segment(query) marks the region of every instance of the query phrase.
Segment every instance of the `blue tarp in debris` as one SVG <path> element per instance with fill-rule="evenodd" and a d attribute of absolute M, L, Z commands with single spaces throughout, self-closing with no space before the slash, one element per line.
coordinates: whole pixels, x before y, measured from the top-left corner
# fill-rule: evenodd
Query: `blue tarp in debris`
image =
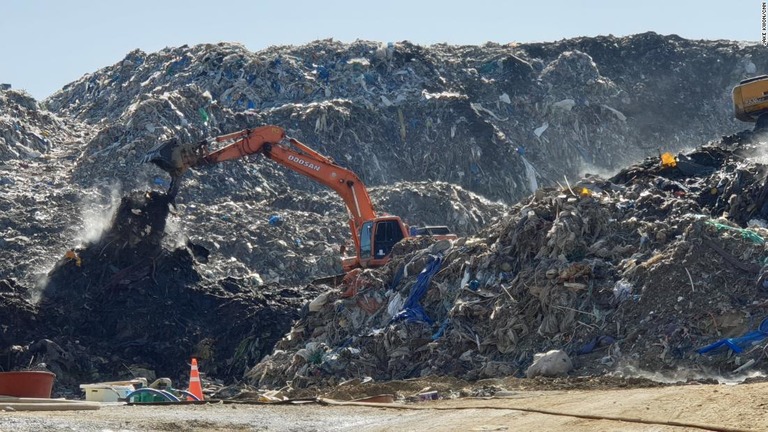
<path fill-rule="evenodd" d="M 768 317 L 762 321 L 757 330 L 748 333 L 738 338 L 726 338 L 701 348 L 696 351 L 700 354 L 705 354 L 724 346 L 726 346 L 736 353 L 740 353 L 745 349 L 741 346 L 745 346 L 752 342 L 756 342 L 765 339 L 768 335 Z"/>
<path fill-rule="evenodd" d="M 405 303 L 402 310 L 392 318 L 393 322 L 401 320 L 416 321 L 425 322 L 432 325 L 433 321 L 428 316 L 419 302 L 427 290 L 432 277 L 435 275 L 440 268 L 443 257 L 440 255 L 432 255 L 431 260 L 418 276 L 415 284 L 412 288 L 410 294 Z"/>

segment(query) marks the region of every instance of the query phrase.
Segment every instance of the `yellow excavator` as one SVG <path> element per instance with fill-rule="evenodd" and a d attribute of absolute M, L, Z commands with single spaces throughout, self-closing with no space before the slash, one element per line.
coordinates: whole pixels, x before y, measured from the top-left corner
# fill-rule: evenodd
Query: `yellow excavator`
<path fill-rule="evenodd" d="M 742 81 L 734 87 L 732 94 L 733 98 L 735 117 L 742 121 L 756 123 L 755 130 L 765 129 L 768 128 L 768 75 L 760 75 Z"/>

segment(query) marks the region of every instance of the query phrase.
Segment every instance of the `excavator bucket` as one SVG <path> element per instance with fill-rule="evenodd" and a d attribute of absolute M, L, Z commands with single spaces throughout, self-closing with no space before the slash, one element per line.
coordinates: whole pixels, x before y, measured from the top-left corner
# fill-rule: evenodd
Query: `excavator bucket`
<path fill-rule="evenodd" d="M 178 142 L 176 138 L 165 141 L 157 145 L 145 154 L 142 163 L 153 163 L 170 174 L 174 171 L 173 153 L 176 147 L 178 147 Z"/>
<path fill-rule="evenodd" d="M 179 142 L 176 138 L 172 138 L 157 145 L 146 154 L 141 162 L 151 162 L 167 172 L 173 177 L 180 177 L 188 168 L 196 165 L 204 155 L 200 148 L 206 145 L 205 141 L 199 143 L 183 144 Z"/>
<path fill-rule="evenodd" d="M 188 168 L 198 165 L 203 159 L 207 153 L 207 141 L 203 141 L 196 143 L 180 143 L 176 138 L 172 138 L 157 145 L 146 154 L 142 160 L 143 163 L 153 163 L 171 175 L 171 186 L 168 192 L 169 195 L 174 196 L 178 193 L 179 181 L 181 177 Z"/>

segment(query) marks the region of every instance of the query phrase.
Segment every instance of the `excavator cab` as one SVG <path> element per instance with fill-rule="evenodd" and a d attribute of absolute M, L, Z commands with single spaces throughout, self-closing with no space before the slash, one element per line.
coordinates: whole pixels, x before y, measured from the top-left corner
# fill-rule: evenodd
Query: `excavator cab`
<path fill-rule="evenodd" d="M 405 226 L 399 217 L 393 216 L 377 218 L 363 223 L 359 231 L 360 247 L 359 256 L 361 267 L 373 267 L 383 265 L 389 260 L 389 256 L 395 244 L 408 236 L 408 234 Z"/>

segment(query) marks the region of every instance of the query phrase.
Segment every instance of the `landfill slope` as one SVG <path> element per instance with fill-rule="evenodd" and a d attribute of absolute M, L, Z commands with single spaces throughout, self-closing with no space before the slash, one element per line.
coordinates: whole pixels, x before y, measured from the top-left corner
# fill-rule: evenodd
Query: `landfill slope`
<path fill-rule="evenodd" d="M 0 279 L 15 278 L 31 289 L 45 275 L 64 247 L 88 230 L 78 223 L 83 213 L 84 204 L 95 207 L 98 202 L 109 202 L 109 191 L 86 191 L 70 181 L 69 173 L 83 146 L 95 134 L 95 128 L 64 116 L 58 116 L 47 110 L 25 92 L 9 89 L 0 91 Z"/>
<path fill-rule="evenodd" d="M 96 202 L 107 210 L 114 196 L 135 188 L 162 190 L 168 186 L 167 176 L 152 165 L 141 164 L 141 156 L 160 141 L 174 137 L 186 142 L 271 123 L 285 128 L 289 134 L 357 173 L 371 189 L 392 190 L 394 199 L 376 203 L 379 211 L 397 214 L 413 225 L 447 225 L 460 235 L 473 234 L 504 207 L 492 203 L 512 204 L 542 186 L 554 186 L 585 171 L 606 173 L 663 150 L 676 151 L 738 129 L 730 111 L 729 91 L 738 80 L 768 66 L 766 55 L 756 47 L 724 41 L 693 41 L 650 33 L 626 37 L 580 38 L 553 43 L 468 46 L 436 45 L 425 47 L 403 42 L 388 44 L 363 41 L 347 44 L 326 39 L 295 47 L 273 47 L 253 53 L 239 44 L 223 43 L 168 48 L 155 53 L 131 52 L 120 62 L 92 73 L 66 86 L 42 103 L 48 110 L 92 130 L 75 152 L 73 163 L 64 169 L 67 181 L 91 195 L 87 203 Z M 177 203 L 182 216 L 177 223 L 183 233 L 218 254 L 205 273 L 242 276 L 255 273 L 265 282 L 300 284 L 335 271 L 338 246 L 347 240 L 346 212 L 327 189 L 258 155 L 186 173 Z M 491 200 L 489 206 L 444 189 L 426 194 L 421 182 L 453 185 Z M 272 214 L 281 214 L 289 223 L 275 229 L 265 225 Z M 66 212 L 72 224 L 80 224 L 82 211 Z"/>
<path fill-rule="evenodd" d="M 5 353 L 8 362 L 34 365 L 42 362 L 58 376 L 57 389 L 69 392 L 82 382 L 109 380 L 117 376 L 138 373 L 153 379 L 157 373 L 177 379 L 188 373 L 187 361 L 191 355 L 197 357 L 209 376 L 223 379 L 240 376 L 255 362 L 264 356 L 289 327 L 301 305 L 313 290 L 259 285 L 253 279 L 233 277 L 207 278 L 200 273 L 196 263 L 208 261 L 209 251 L 191 242 L 179 245 L 166 227 L 169 216 L 169 199 L 163 194 L 137 191 L 122 198 L 109 227 L 99 239 L 73 249 L 55 264 L 50 272 L 39 302 L 35 306 L 8 302 L 2 307 L 9 309 L 5 318 L 18 323 L 33 321 L 37 325 L 14 328 L 9 337 L 32 342 Z M 4 283 L 3 295 L 13 300 L 20 288 Z"/>
<path fill-rule="evenodd" d="M 0 162 L 6 162 L 12 159 L 31 159 L 38 158 L 49 153 L 54 149 L 69 146 L 82 141 L 87 135 L 89 128 L 65 116 L 60 117 L 40 106 L 36 100 L 25 92 L 11 89 L 0 90 Z M 12 183 L 12 178 L 3 175 L 0 179 L 0 185 L 7 185 Z"/>
<path fill-rule="evenodd" d="M 758 46 L 726 41 L 694 41 L 650 32 L 626 37 L 579 38 L 550 43 L 461 46 L 439 44 L 423 47 L 405 41 L 387 44 L 365 41 L 347 44 L 331 40 L 316 41 L 306 45 L 273 47 L 253 53 L 239 44 L 222 43 L 167 48 L 155 53 L 131 52 L 121 61 L 69 84 L 44 102 L 54 112 L 92 124 L 107 123 L 85 148 L 73 177 L 85 186 L 116 176 L 129 187 L 147 183 L 156 171 L 139 165 L 139 156 L 159 141 L 174 136 L 186 141 L 272 122 L 285 128 L 293 136 L 353 170 L 371 186 L 404 181 L 446 181 L 492 199 L 512 203 L 530 194 L 538 185 L 553 186 L 565 176 L 572 178 L 587 170 L 615 170 L 662 150 L 678 151 L 738 130 L 729 102 L 731 88 L 742 79 L 768 67 L 768 55 Z M 278 175 L 260 166 L 228 166 L 219 171 L 236 182 L 218 185 L 218 190 L 259 199 L 283 183 L 302 189 L 318 190 L 317 186 L 297 177 Z M 237 187 L 241 181 L 275 186 L 257 192 Z M 181 195 L 197 201 L 208 194 L 193 186 Z"/>
<path fill-rule="evenodd" d="M 690 357 L 688 347 L 743 330 L 755 322 L 743 319 L 756 295 L 751 284 L 760 247 L 689 214 L 723 216 L 742 227 L 762 210 L 760 167 L 730 156 L 728 145 L 750 146 L 751 135 L 730 137 L 724 153 L 702 153 L 696 161 L 716 171 L 692 176 L 655 171 L 658 159 L 622 172 L 608 191 L 595 184 L 585 196 L 574 184 L 584 171 L 610 173 L 662 150 L 677 151 L 741 129 L 732 118 L 728 92 L 735 82 L 768 67 L 768 56 L 757 47 L 724 41 L 694 41 L 648 33 L 626 37 L 579 38 L 552 43 L 462 46 L 398 43 L 317 41 L 299 47 L 273 47 L 255 53 L 231 42 L 169 48 L 153 53 L 133 51 L 116 64 L 84 76 L 40 103 L 19 90 L 0 90 L 0 366 L 11 370 L 42 364 L 59 374 L 57 392 L 74 392 L 78 382 L 125 378 L 135 373 L 183 376 L 188 355 L 196 353 L 209 377 L 234 383 L 267 353 L 273 354 L 248 374 L 251 384 L 301 386 L 336 383 L 354 374 L 382 379 L 438 374 L 474 378 L 520 373 L 539 350 L 593 345 L 590 352 L 576 359 L 578 370 L 600 374 L 627 358 L 650 368 L 685 364 L 731 368 L 737 360 Z M 258 155 L 188 172 L 173 207 L 164 197 L 168 176 L 140 160 L 147 150 L 172 136 L 185 142 L 271 123 L 358 174 L 368 185 L 379 212 L 399 215 L 413 225 L 447 225 L 464 239 L 451 245 L 418 239 L 399 244 L 394 262 L 384 269 L 355 273 L 344 288 L 324 288 L 322 295 L 306 282 L 339 272 L 341 245 L 349 242 L 347 210 L 331 191 Z M 389 326 L 433 252 L 444 253 L 431 282 L 423 284 L 426 324 L 405 319 Z M 688 305 L 666 288 L 671 281 L 710 295 L 717 307 L 694 302 L 691 314 L 705 321 L 674 318 L 669 305 Z M 713 253 L 699 254 L 700 231 L 713 239 Z M 718 274 L 709 260 L 719 257 L 732 265 Z M 731 297 L 719 282 L 737 283 Z M 687 272 L 676 265 L 683 256 Z"/>
<path fill-rule="evenodd" d="M 658 156 L 627 168 L 608 180 L 593 175 L 560 188 L 541 189 L 477 235 L 454 242 L 404 242 L 396 248 L 393 261 L 384 268 L 355 271 L 339 288 L 329 290 L 310 302 L 289 334 L 278 343 L 273 353 L 248 373 L 252 384 L 267 387 L 289 385 L 294 389 L 331 386 L 353 379 L 383 381 L 432 376 L 450 376 L 471 380 L 524 374 L 536 353 L 563 349 L 573 360 L 576 375 L 652 372 L 668 379 L 735 378 L 766 369 L 762 361 L 768 300 L 765 268 L 768 208 L 763 157 L 768 136 L 744 132 L 711 143 L 677 159 L 676 166 L 663 166 Z M 724 343 L 700 350 L 727 337 L 736 338 L 733 351 Z"/>

